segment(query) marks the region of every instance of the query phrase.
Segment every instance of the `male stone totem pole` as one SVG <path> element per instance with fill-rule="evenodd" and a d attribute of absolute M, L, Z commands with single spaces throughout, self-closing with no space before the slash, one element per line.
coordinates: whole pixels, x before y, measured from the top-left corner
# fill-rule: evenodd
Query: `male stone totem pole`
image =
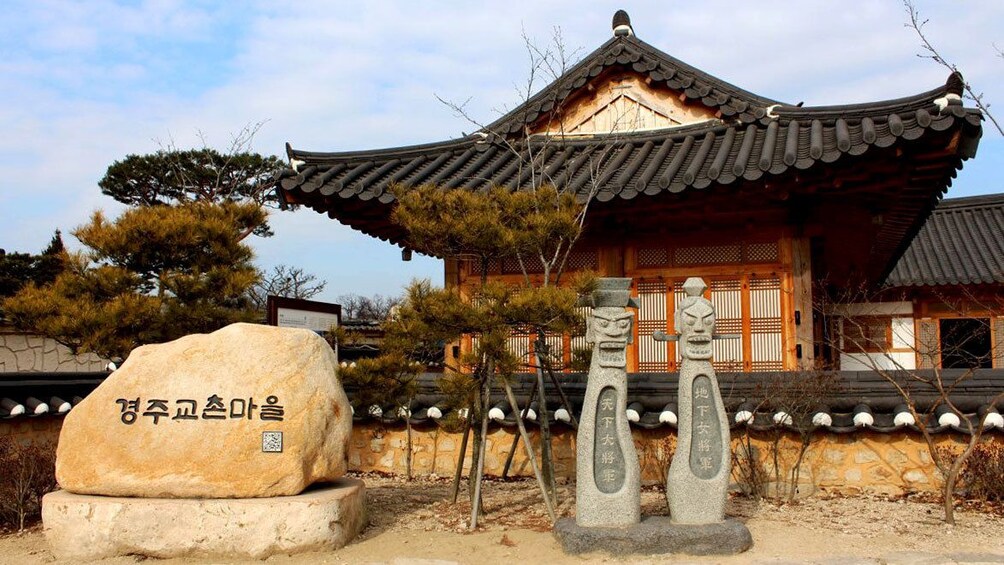
<path fill-rule="evenodd" d="M 714 335 L 715 311 L 711 303 L 702 296 L 707 287 L 702 279 L 694 277 L 687 279 L 683 286 L 686 296 L 675 314 L 675 328 L 679 335 L 672 337 L 660 332 L 653 337 L 661 341 L 677 340 L 682 359 L 678 397 L 679 413 L 678 442 L 668 474 L 667 483 L 667 496 L 672 522 L 676 524 L 712 524 L 724 521 L 724 513 L 731 462 L 730 437 L 728 422 L 715 371 L 711 363 L 713 339 L 731 337 Z"/>
<path fill-rule="evenodd" d="M 640 519 L 640 466 L 626 415 L 627 384 L 626 379 L 626 347 L 632 340 L 633 313 L 625 307 L 636 306 L 630 295 L 631 278 L 601 278 L 592 297 L 593 312 L 587 322 L 586 340 L 594 345 L 582 412 L 577 435 L 577 458 L 576 525 L 586 527 L 622 527 L 637 524 Z"/>

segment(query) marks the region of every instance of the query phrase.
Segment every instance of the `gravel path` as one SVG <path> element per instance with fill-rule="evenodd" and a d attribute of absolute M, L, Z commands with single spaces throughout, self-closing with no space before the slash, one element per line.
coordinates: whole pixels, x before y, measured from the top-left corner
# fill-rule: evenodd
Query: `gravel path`
<path fill-rule="evenodd" d="M 578 557 L 564 555 L 550 532 L 550 525 L 533 481 L 489 481 L 485 488 L 485 516 L 477 533 L 465 530 L 470 511 L 470 503 L 449 504 L 449 480 L 422 479 L 411 482 L 365 474 L 371 523 L 357 541 L 335 552 L 272 557 L 266 563 L 371 563 L 431 565 L 501 563 L 691 563 L 764 564 L 817 563 L 830 565 L 881 564 L 917 565 L 963 563 L 1004 563 L 1004 513 L 998 508 L 959 508 L 955 527 L 942 524 L 940 506 L 931 502 L 870 497 L 836 497 L 816 496 L 788 505 L 733 499 L 726 512 L 746 523 L 754 538 L 754 549 L 737 557 L 707 557 L 668 556 L 649 558 L 595 554 Z M 0 535 L 0 564 L 21 564 L 59 563 L 49 551 L 40 527 L 21 534 Z M 645 489 L 642 496 L 644 514 L 666 514 L 664 494 L 656 489 Z M 574 512 L 574 485 L 559 485 L 560 513 L 567 516 Z M 176 564 L 240 563 L 217 559 L 169 559 L 157 563 Z M 109 565 L 135 563 L 142 558 L 124 557 L 100 562 Z"/>

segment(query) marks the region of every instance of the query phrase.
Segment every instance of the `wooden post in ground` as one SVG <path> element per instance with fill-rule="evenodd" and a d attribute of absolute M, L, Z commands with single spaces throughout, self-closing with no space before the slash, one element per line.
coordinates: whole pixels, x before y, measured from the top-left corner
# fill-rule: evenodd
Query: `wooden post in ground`
<path fill-rule="evenodd" d="M 452 504 L 456 503 L 459 491 L 459 487 L 463 466 L 466 459 L 467 445 L 471 431 L 473 419 L 473 413 L 469 410 L 467 416 L 456 468 L 452 485 L 451 494 Z"/>
<path fill-rule="evenodd" d="M 528 459 L 534 472 L 536 478 L 547 510 L 553 524 L 557 519 L 554 507 L 545 484 L 538 464 L 534 453 L 532 444 L 524 426 L 521 418 L 516 418 L 517 425 L 525 447 L 527 452 Z M 514 410 L 518 410 L 518 406 L 515 396 L 509 383 L 503 378 L 502 381 L 507 397 Z"/>
<path fill-rule="evenodd" d="M 481 434 L 477 460 L 474 493 L 472 501 L 472 505 L 470 525 L 469 529 L 474 530 L 477 526 L 477 522 L 481 506 L 481 494 L 488 426 L 488 415 L 490 403 L 490 398 L 491 380 L 494 373 L 494 364 L 489 362 L 485 371 L 481 402 L 482 408 Z"/>

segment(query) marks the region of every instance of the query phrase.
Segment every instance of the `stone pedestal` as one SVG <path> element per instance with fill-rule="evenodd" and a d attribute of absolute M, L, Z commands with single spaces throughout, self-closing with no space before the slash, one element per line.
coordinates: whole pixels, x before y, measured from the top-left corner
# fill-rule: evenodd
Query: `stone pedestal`
<path fill-rule="evenodd" d="M 563 518 L 555 524 L 554 532 L 566 554 L 577 554 L 602 551 L 618 556 L 633 554 L 650 555 L 655 554 L 676 553 L 692 555 L 727 555 L 741 553 L 752 547 L 752 537 L 747 528 L 740 522 L 730 519 L 719 523 L 696 525 L 684 525 L 672 523 L 668 517 L 647 516 L 641 519 L 640 523 L 621 528 L 601 527 L 580 527 L 572 518 Z"/>
<path fill-rule="evenodd" d="M 197 499 L 131 498 L 78 495 L 61 490 L 44 496 L 42 511 L 45 535 L 57 558 L 77 561 L 92 560 L 124 555 L 141 555 L 159 558 L 184 557 L 215 557 L 264 559 L 272 555 L 336 549 L 351 541 L 366 525 L 364 483 L 359 480 L 345 477 L 295 496 L 234 499 Z"/>

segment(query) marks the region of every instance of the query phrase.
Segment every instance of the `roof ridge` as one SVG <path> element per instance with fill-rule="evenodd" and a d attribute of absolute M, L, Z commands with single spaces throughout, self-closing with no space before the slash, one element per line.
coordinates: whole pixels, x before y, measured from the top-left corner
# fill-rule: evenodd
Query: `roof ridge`
<path fill-rule="evenodd" d="M 946 198 L 942 200 L 935 209 L 935 213 L 964 208 L 972 208 L 999 207 L 1004 206 L 1004 193 L 986 194 L 961 197 Z"/>
<path fill-rule="evenodd" d="M 286 145 L 287 158 L 295 159 L 308 158 L 312 164 L 322 164 L 323 159 L 341 159 L 353 157 L 365 158 L 392 155 L 408 154 L 412 152 L 421 153 L 434 149 L 460 148 L 477 141 L 476 137 L 472 135 L 441 141 L 395 147 L 336 152 L 318 152 L 294 149 L 288 141 Z"/>
<path fill-rule="evenodd" d="M 746 98 L 757 99 L 767 105 L 773 104 L 790 105 L 747 90 L 722 79 L 675 57 L 648 43 L 635 36 L 632 36 L 626 39 L 634 42 L 640 47 L 649 50 L 650 53 L 673 63 L 679 67 L 683 67 L 690 73 L 717 83 L 717 86 L 722 87 Z"/>
<path fill-rule="evenodd" d="M 552 111 L 574 91 L 582 87 L 608 67 L 619 65 L 649 76 L 654 82 L 666 84 L 669 88 L 681 91 L 687 98 L 698 101 L 707 106 L 722 110 L 724 115 L 739 117 L 744 122 L 751 122 L 764 116 L 767 107 L 783 103 L 748 91 L 697 68 L 666 53 L 633 35 L 615 35 L 584 57 L 552 82 L 501 117 L 484 127 L 483 131 L 503 135 L 515 133 L 523 126 L 537 120 L 541 115 Z"/>

